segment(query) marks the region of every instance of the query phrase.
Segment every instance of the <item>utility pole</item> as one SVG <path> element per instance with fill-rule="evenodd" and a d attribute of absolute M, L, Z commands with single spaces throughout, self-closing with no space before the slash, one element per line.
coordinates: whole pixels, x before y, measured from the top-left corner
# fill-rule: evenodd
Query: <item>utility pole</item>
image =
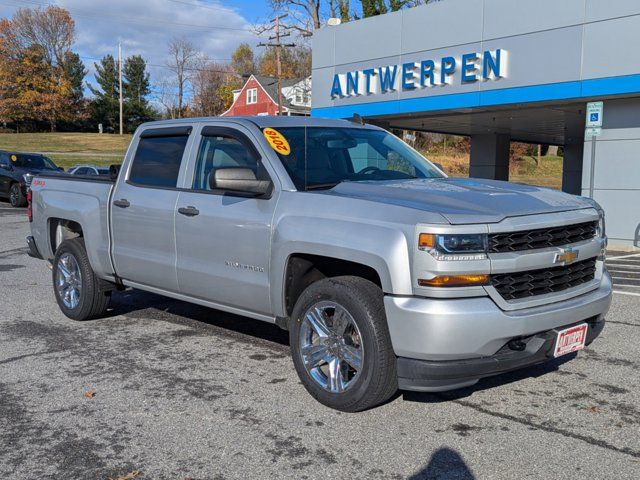
<path fill-rule="evenodd" d="M 281 52 L 281 47 L 295 47 L 294 43 L 286 44 L 281 44 L 281 38 L 290 36 L 290 33 L 281 33 L 281 26 L 280 19 L 287 17 L 288 14 L 283 14 L 275 17 L 272 21 L 274 24 L 275 35 L 269 38 L 269 40 L 275 40 L 275 43 L 260 43 L 256 46 L 263 47 L 274 47 L 276 56 L 276 64 L 278 96 L 278 115 L 282 117 L 282 75 Z"/>
<path fill-rule="evenodd" d="M 122 77 L 122 51 L 121 44 L 119 41 L 118 48 L 118 59 L 119 81 L 119 131 L 120 135 L 123 135 L 123 100 Z"/>

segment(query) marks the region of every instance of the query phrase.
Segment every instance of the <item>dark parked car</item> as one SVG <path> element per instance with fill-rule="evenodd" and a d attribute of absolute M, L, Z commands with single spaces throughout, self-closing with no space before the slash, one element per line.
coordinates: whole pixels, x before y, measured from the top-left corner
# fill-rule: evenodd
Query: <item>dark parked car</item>
<path fill-rule="evenodd" d="M 0 197 L 8 199 L 13 207 L 21 207 L 27 205 L 26 195 L 32 179 L 36 175 L 43 172 L 61 171 L 63 169 L 55 165 L 53 161 L 44 155 L 31 153 L 24 153 L 4 151 L 0 150 Z"/>

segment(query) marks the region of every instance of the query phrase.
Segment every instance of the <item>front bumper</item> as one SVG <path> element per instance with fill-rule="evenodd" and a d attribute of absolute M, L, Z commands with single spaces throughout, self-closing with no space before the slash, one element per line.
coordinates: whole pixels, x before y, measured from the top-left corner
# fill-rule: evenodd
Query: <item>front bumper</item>
<path fill-rule="evenodd" d="M 482 378 L 546 362 L 553 358 L 554 349 L 559 329 L 553 329 L 518 341 L 525 348 L 515 349 L 508 344 L 504 346 L 494 355 L 485 357 L 464 360 L 434 361 L 420 360 L 400 357 L 397 364 L 399 388 L 404 390 L 425 391 L 443 391 L 472 385 Z M 586 320 L 588 326 L 586 344 L 590 344 L 603 330 L 606 321 L 596 318 Z"/>
<path fill-rule="evenodd" d="M 595 322 L 602 321 L 611 304 L 612 286 L 609 274 L 604 271 L 599 288 L 567 300 L 524 309 L 508 311 L 502 310 L 488 297 L 452 299 L 432 299 L 413 297 L 400 297 L 386 296 L 384 302 L 393 348 L 398 357 L 436 362 L 460 360 L 468 361 L 494 356 L 513 338 L 524 338 L 588 320 Z"/>

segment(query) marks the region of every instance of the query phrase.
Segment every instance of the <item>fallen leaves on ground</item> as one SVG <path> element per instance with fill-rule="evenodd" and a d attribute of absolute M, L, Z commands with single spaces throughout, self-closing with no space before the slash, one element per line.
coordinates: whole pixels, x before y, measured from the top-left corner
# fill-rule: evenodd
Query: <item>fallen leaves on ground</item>
<path fill-rule="evenodd" d="M 592 406 L 587 409 L 592 413 L 600 413 L 601 411 L 599 407 L 597 406 Z"/>
<path fill-rule="evenodd" d="M 96 393 L 94 390 L 92 390 L 84 393 L 84 397 L 88 399 L 93 399 Z"/>
<path fill-rule="evenodd" d="M 134 479 L 140 474 L 140 470 L 135 470 L 123 476 L 121 475 L 116 476 L 118 477 L 113 478 L 109 478 L 109 480 L 130 480 Z"/>

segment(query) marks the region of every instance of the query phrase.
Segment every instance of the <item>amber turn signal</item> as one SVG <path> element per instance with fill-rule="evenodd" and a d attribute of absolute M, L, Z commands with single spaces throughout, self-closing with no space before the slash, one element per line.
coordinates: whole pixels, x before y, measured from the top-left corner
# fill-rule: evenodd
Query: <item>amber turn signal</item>
<path fill-rule="evenodd" d="M 435 237 L 437 237 L 433 234 L 420 233 L 419 238 L 419 242 L 418 246 L 420 250 L 430 249 L 435 247 L 436 242 Z"/>
<path fill-rule="evenodd" d="M 418 279 L 419 286 L 430 287 L 450 287 L 473 286 L 484 285 L 488 283 L 489 275 L 481 274 L 475 274 L 473 275 L 449 275 L 437 276 L 431 279 Z"/>

